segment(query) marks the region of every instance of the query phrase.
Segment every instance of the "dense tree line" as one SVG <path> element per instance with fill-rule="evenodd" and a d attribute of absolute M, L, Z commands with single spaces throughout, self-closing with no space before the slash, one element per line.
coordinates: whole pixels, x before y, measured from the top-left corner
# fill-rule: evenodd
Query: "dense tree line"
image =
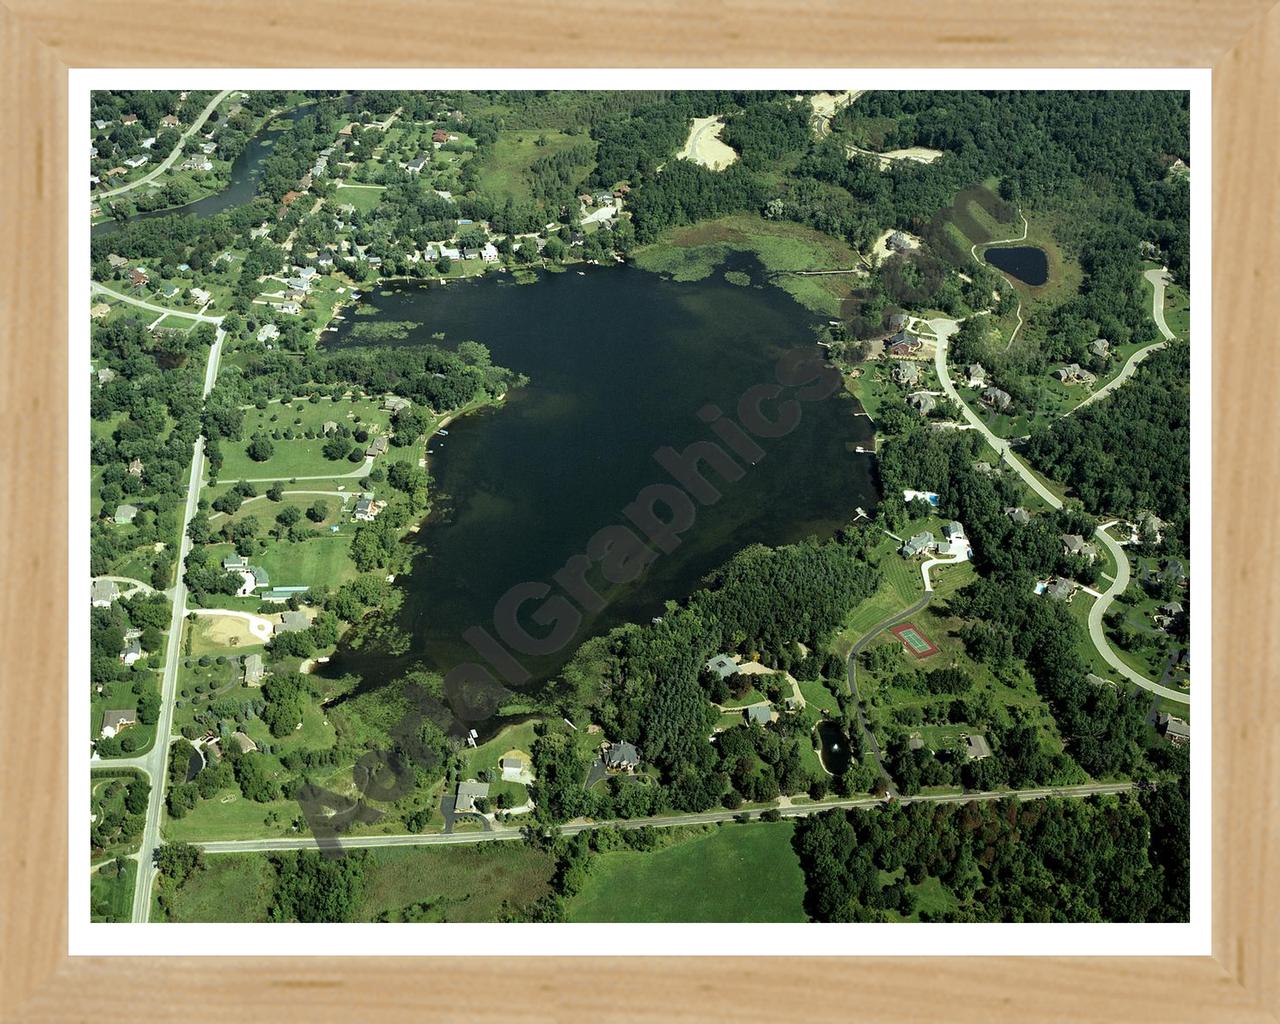
<path fill-rule="evenodd" d="M 1055 799 L 955 805 L 920 803 L 883 807 L 870 812 L 833 810 L 799 820 L 794 843 L 806 876 L 806 909 L 816 921 L 885 921 L 889 912 L 925 920 L 985 922 L 1131 922 L 1185 920 L 1187 878 L 1177 865 L 1169 862 L 1163 849 L 1177 812 L 1165 811 L 1185 804 L 1172 784 L 1156 810 L 1152 794 L 1079 800 Z M 952 906 L 938 915 L 918 914 L 913 887 L 931 877 L 939 881 Z M 882 872 L 897 877 L 882 882 Z"/>
<path fill-rule="evenodd" d="M 1186 545 L 1190 496 L 1190 385 L 1189 344 L 1176 342 L 1147 358 L 1126 385 L 1104 399 L 1035 433 L 1027 443 L 1027 456 L 1046 473 L 1067 483 L 1089 509 L 1099 513 L 1134 515 L 1141 510 L 1153 510 L 1163 519 L 1172 523 Z"/>

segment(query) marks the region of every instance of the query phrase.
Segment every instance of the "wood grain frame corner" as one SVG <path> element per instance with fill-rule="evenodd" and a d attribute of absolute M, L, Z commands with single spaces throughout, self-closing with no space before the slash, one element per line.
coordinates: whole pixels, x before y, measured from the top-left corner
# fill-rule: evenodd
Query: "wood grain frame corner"
<path fill-rule="evenodd" d="M 57 0 L 12 0 L 0 5 L 1 225 L 6 256 L 0 279 L 0 600 L 0 864 L 0 1019 L 31 1022 L 89 1018 L 120 999 L 158 1021 L 185 1019 L 236 1002 L 269 1019 L 352 1020 L 418 1018 L 528 1022 L 596 1017 L 603 1001 L 626 1007 L 628 1021 L 774 1020 L 1133 1021 L 1280 1021 L 1280 785 L 1280 675 L 1273 625 L 1280 614 L 1280 575 L 1275 570 L 1280 439 L 1280 289 L 1272 282 L 1280 260 L 1280 9 L 1256 0 L 1175 0 L 1117 5 L 1105 0 L 1061 0 L 1056 4 L 830 2 L 604 5 L 576 0 L 540 5 L 475 4 L 447 10 L 396 0 L 357 4 L 318 0 L 281 19 L 249 0 L 195 6 L 176 0 L 143 0 L 126 6 Z M 1213 957 L 1171 959 L 789 959 L 744 963 L 726 959 L 469 959 L 465 960 L 69 958 L 67 952 L 66 720 L 67 716 L 67 70 L 76 67 L 274 66 L 301 55 L 306 66 L 697 66 L 1210 67 L 1214 69 L 1214 856 Z"/>

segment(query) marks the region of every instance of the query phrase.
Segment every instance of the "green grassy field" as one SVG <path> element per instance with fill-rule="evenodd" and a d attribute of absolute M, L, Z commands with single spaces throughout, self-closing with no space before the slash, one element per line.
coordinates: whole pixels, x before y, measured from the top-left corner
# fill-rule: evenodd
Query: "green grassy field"
<path fill-rule="evenodd" d="M 137 867 L 134 861 L 126 860 L 123 872 L 118 871 L 116 861 L 109 862 L 93 872 L 90 883 L 90 904 L 91 922 L 126 923 L 130 920 Z"/>
<path fill-rule="evenodd" d="M 252 408 L 245 411 L 241 441 L 223 445 L 224 463 L 219 479 L 224 481 L 248 478 L 288 481 L 292 478 L 306 476 L 337 477 L 348 476 L 362 465 L 347 460 L 333 461 L 326 458 L 322 451 L 325 441 L 322 431 L 324 422 L 332 420 L 346 425 L 354 430 L 376 428 L 372 433 L 386 433 L 389 427 L 389 414 L 379 408 L 380 400 L 368 399 L 334 401 L 324 398 L 316 402 L 297 400 L 287 404 L 273 403 L 262 409 Z M 265 462 L 255 462 L 246 454 L 249 441 L 257 432 L 270 436 L 287 430 L 296 435 L 291 439 L 271 439 L 275 451 Z"/>
<path fill-rule="evenodd" d="M 480 193 L 503 199 L 509 195 L 519 202 L 528 202 L 531 197 L 528 172 L 531 164 L 536 160 L 576 146 L 595 146 L 588 135 L 569 136 L 559 131 L 543 129 L 516 129 L 499 131 L 497 140 L 483 159 L 476 187 Z M 594 165 L 593 161 L 581 165 L 580 170 L 584 179 Z"/>
<path fill-rule="evenodd" d="M 352 915 L 353 922 L 402 921 L 496 922 L 547 893 L 555 862 L 551 854 L 514 842 L 435 848 L 409 847 L 372 850 L 368 865 L 363 898 Z M 171 922 L 265 922 L 275 888 L 275 871 L 265 853 L 206 855 L 204 870 L 194 873 L 172 897 Z"/>
<path fill-rule="evenodd" d="M 501 920 L 508 911 L 526 907 L 548 891 L 555 863 L 551 855 L 515 841 L 446 847 L 406 847 L 374 850 L 365 896 L 353 919 L 359 921 L 493 922 Z"/>
<path fill-rule="evenodd" d="M 169 920 L 177 922 L 227 922 L 258 923 L 267 921 L 267 912 L 275 885 L 275 871 L 265 854 L 223 854 L 206 856 L 204 869 L 195 873 L 173 895 Z"/>
<path fill-rule="evenodd" d="M 367 213 L 377 208 L 381 201 L 385 190 L 379 186 L 345 185 L 336 187 L 328 202 L 336 208 L 343 205 L 352 205 L 359 213 Z"/>
<path fill-rule="evenodd" d="M 858 256 L 846 243 L 801 225 L 780 221 L 770 221 L 754 214 L 736 214 L 666 231 L 659 241 L 636 251 L 635 264 L 643 269 L 668 274 L 681 281 L 701 280 L 710 275 L 730 251 L 753 252 L 768 271 L 779 274 L 773 281 L 809 309 L 831 315 L 837 313 L 855 278 L 851 275 L 800 277 L 780 272 L 801 270 L 851 268 L 858 264 Z"/>
<path fill-rule="evenodd" d="M 683 839 L 653 852 L 616 851 L 598 856 L 581 891 L 569 902 L 567 920 L 576 922 L 803 922 L 804 876 L 791 844 L 795 824 L 789 822 L 759 823 L 727 825 Z"/>

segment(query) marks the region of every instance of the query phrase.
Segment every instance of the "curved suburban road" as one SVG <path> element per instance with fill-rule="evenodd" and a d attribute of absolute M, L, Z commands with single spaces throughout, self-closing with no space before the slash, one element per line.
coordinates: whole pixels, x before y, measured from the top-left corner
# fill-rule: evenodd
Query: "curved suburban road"
<path fill-rule="evenodd" d="M 1004 463 L 1016 471 L 1033 491 L 1054 509 L 1061 509 L 1063 502 L 1044 486 L 1032 471 L 1013 453 L 1011 442 L 994 434 L 961 397 L 950 376 L 946 357 L 948 340 L 959 328 L 959 322 L 944 318 L 926 321 L 937 339 L 935 348 L 934 363 L 943 391 L 961 410 L 968 423 L 982 434 L 988 443 L 1001 457 Z"/>
<path fill-rule="evenodd" d="M 100 200 L 126 193 L 152 181 L 169 169 L 181 154 L 184 146 L 189 137 L 201 128 L 218 105 L 230 94 L 231 90 L 223 90 L 215 96 L 192 124 L 183 132 L 171 153 L 151 172 L 135 181 L 117 188 L 95 194 L 94 199 Z"/>
<path fill-rule="evenodd" d="M 1166 323 L 1164 315 L 1164 297 L 1165 287 L 1169 276 L 1167 270 L 1162 269 L 1146 271 L 1143 276 L 1153 287 L 1152 317 L 1165 340 L 1157 342 L 1138 350 L 1131 355 L 1115 378 L 1077 405 L 1074 411 L 1093 403 L 1119 387 L 1133 375 L 1138 365 L 1152 353 L 1164 348 L 1175 336 Z"/>
<path fill-rule="evenodd" d="M 1088 630 L 1093 644 L 1108 665 L 1121 675 L 1141 688 L 1158 696 L 1189 705 L 1191 699 L 1188 693 L 1166 687 L 1147 679 L 1124 662 L 1111 647 L 1106 637 L 1103 622 L 1105 614 L 1114 599 L 1124 592 L 1130 582 L 1130 573 L 1127 558 L 1121 547 L 1106 531 L 1116 523 L 1110 522 L 1099 526 L 1095 534 L 1110 551 L 1118 567 L 1116 575 L 1109 588 L 1095 599 L 1088 615 Z"/>
<path fill-rule="evenodd" d="M 1109 644 L 1103 628 L 1103 616 L 1114 599 L 1127 588 L 1130 577 L 1128 561 L 1122 546 L 1105 531 L 1115 523 L 1106 523 L 1097 528 L 1095 535 L 1109 550 L 1117 565 L 1117 574 L 1108 590 L 1095 599 L 1088 618 L 1090 639 L 1104 661 L 1126 679 L 1148 692 L 1190 705 L 1190 694 L 1171 689 L 1145 677 L 1122 661 Z M 959 326 L 955 320 L 941 318 L 927 321 L 937 339 L 934 362 L 943 391 L 958 405 L 967 421 L 980 432 L 1006 465 L 1015 470 L 1032 490 L 1054 509 L 1061 509 L 1064 503 L 1045 487 L 1025 463 L 1013 453 L 1011 442 L 994 434 L 961 397 L 950 376 L 946 357 L 947 343 Z M 1166 339 L 1174 337 L 1164 319 L 1163 306 L 1167 270 L 1149 270 L 1142 276 L 1153 285 L 1153 319 Z M 1131 376 L 1141 358 L 1168 343 L 1158 342 L 1134 354 L 1120 375 L 1096 395 L 1095 399 Z"/>

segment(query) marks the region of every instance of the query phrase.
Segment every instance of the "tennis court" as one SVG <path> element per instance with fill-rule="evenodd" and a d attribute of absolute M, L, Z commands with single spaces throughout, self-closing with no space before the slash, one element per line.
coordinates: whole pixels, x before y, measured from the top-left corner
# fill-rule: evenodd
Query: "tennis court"
<path fill-rule="evenodd" d="M 921 659 L 928 657 L 938 652 L 938 648 L 912 623 L 903 623 L 892 628 L 891 632 L 899 639 L 910 653 Z"/>

